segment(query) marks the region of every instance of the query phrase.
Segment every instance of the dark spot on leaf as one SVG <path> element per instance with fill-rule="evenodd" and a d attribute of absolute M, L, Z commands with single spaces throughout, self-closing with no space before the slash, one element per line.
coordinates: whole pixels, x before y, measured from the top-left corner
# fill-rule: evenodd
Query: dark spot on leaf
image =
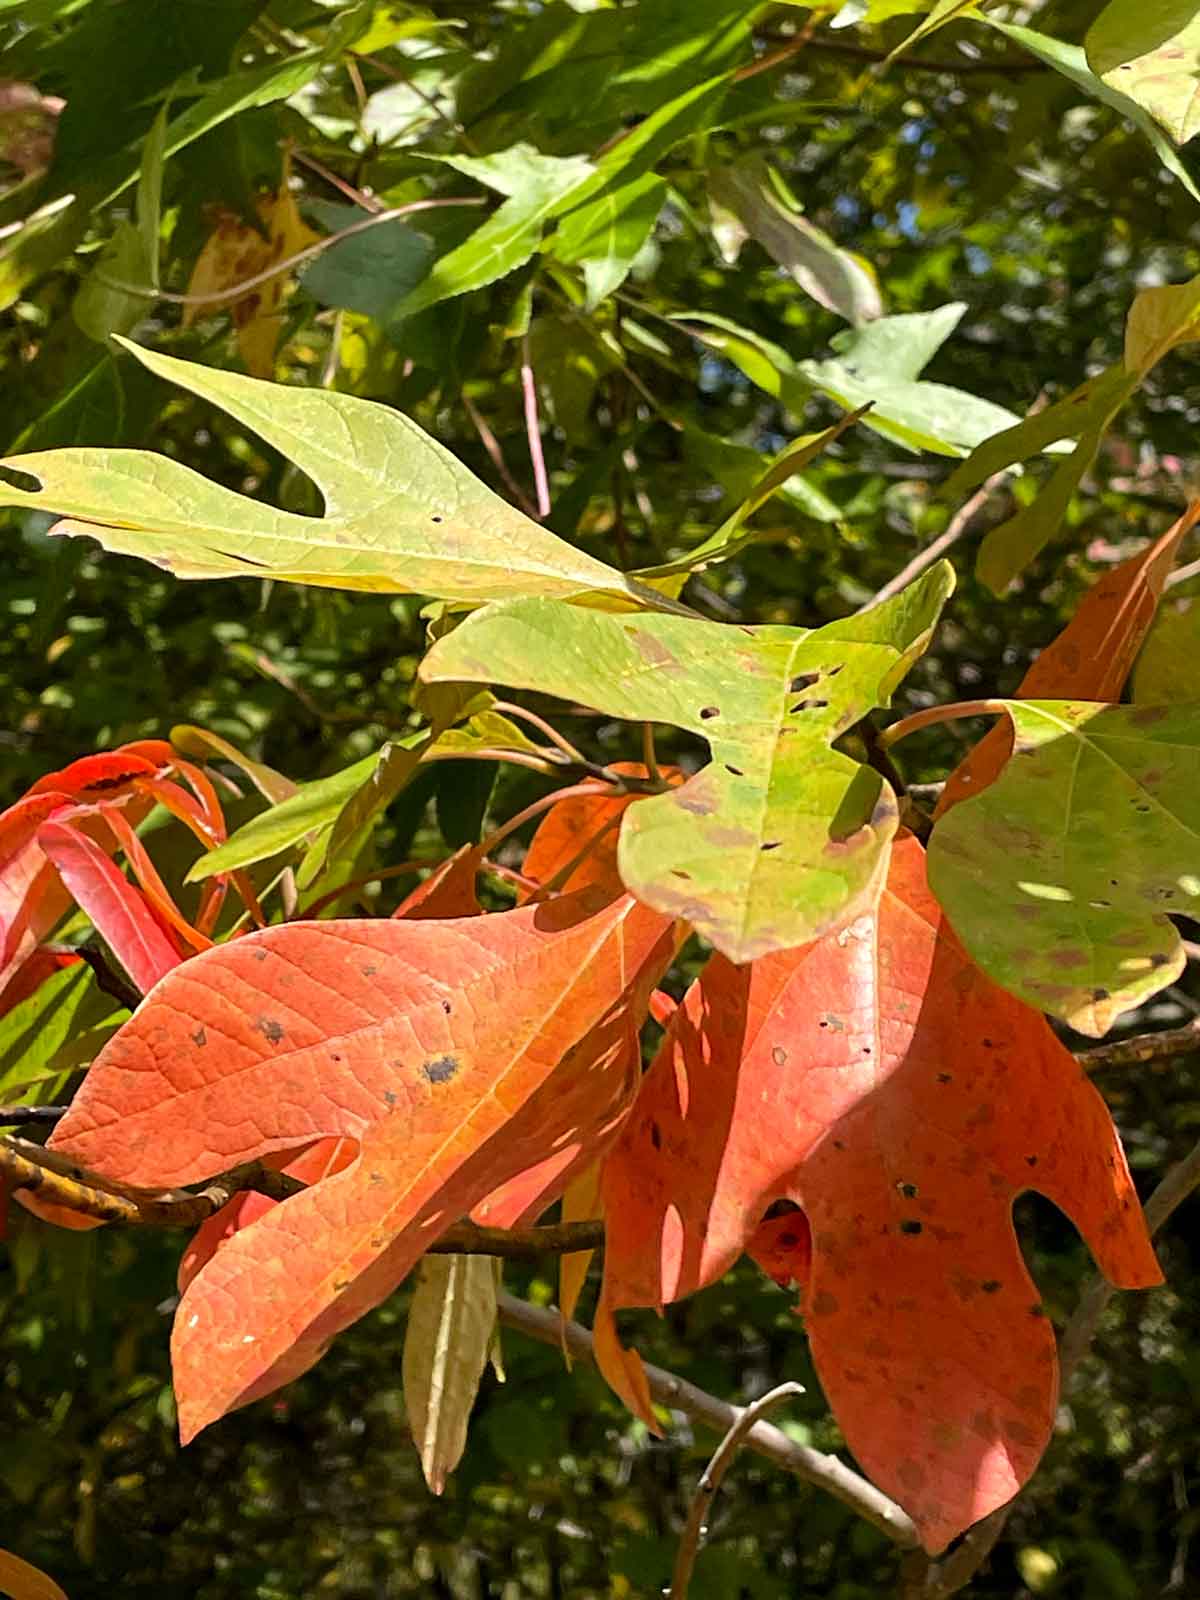
<path fill-rule="evenodd" d="M 1035 1155 L 1026 1156 L 1026 1164 L 1032 1168 L 1037 1166 L 1039 1158 Z"/>
<path fill-rule="evenodd" d="M 335 1053 L 330 1056 L 333 1063 L 340 1063 L 343 1057 L 339 1054 Z"/>
<path fill-rule="evenodd" d="M 802 673 L 795 676 L 791 681 L 789 686 L 790 692 L 798 693 L 813 686 L 819 679 L 821 675 L 819 671 L 814 672 Z"/>
<path fill-rule="evenodd" d="M 1041 1303 L 1036 1303 L 1030 1307 L 1030 1316 L 1040 1319 L 1045 1317 L 1046 1313 L 1045 1309 Z"/>
<path fill-rule="evenodd" d="M 278 1020 L 260 1016 L 256 1021 L 255 1026 L 271 1044 L 279 1044 L 285 1036 L 283 1027 Z"/>
<path fill-rule="evenodd" d="M 385 1181 L 384 1176 L 381 1172 L 373 1171 L 368 1174 L 368 1182 L 373 1186 L 377 1186 Z"/>
<path fill-rule="evenodd" d="M 378 968 L 373 965 L 366 965 L 361 970 L 363 976 L 370 977 L 376 975 Z"/>
<path fill-rule="evenodd" d="M 790 715 L 810 709 L 825 709 L 829 703 L 827 699 L 819 699 L 812 698 L 799 701 L 790 707 Z"/>
<path fill-rule="evenodd" d="M 733 775 L 740 777 L 744 775 L 743 770 L 729 764 L 726 764 L 726 771 Z"/>
<path fill-rule="evenodd" d="M 899 1181 L 896 1186 L 899 1192 L 904 1198 L 913 1199 L 917 1197 L 919 1192 L 917 1185 L 910 1182 Z"/>
<path fill-rule="evenodd" d="M 982 1047 L 989 1049 L 994 1048 L 994 1042 L 989 1038 L 983 1038 L 981 1041 Z"/>
<path fill-rule="evenodd" d="M 683 880 L 688 881 L 692 881 L 692 874 L 684 869 L 671 869 L 671 875 Z"/>
<path fill-rule="evenodd" d="M 710 720 L 719 716 L 720 712 L 719 708 L 714 706 L 708 706 L 700 709 L 699 714 L 700 718 L 704 720 Z"/>
<path fill-rule="evenodd" d="M 766 852 L 774 850 L 781 846 L 782 841 L 770 841 L 763 843 L 760 847 L 761 851 Z"/>
<path fill-rule="evenodd" d="M 386 1090 L 383 1096 L 384 1101 L 390 1109 L 396 1105 L 398 1097 L 394 1091 Z"/>
<path fill-rule="evenodd" d="M 261 962 L 266 960 L 268 952 L 264 949 L 260 948 L 256 948 L 253 952 L 254 959 Z"/>
<path fill-rule="evenodd" d="M 430 1083 L 438 1084 L 448 1081 L 454 1077 L 459 1069 L 459 1062 L 455 1056 L 445 1055 L 426 1062 L 420 1070 Z"/>
<path fill-rule="evenodd" d="M 1154 725 L 1169 715 L 1169 707 L 1163 706 L 1148 706 L 1139 708 L 1133 710 L 1130 719 L 1134 726 L 1143 727 Z"/>
<path fill-rule="evenodd" d="M 336 1279 L 333 1283 L 333 1289 L 336 1294 L 342 1293 L 349 1287 L 352 1280 L 348 1279 Z"/>
<path fill-rule="evenodd" d="M 951 1074 L 944 1072 L 937 1074 L 937 1082 L 943 1085 L 951 1083 L 953 1080 Z"/>
<path fill-rule="evenodd" d="M 1151 958 L 1151 967 L 1158 968 L 1167 964 L 1169 959 L 1164 953 L 1154 953 Z"/>
<path fill-rule="evenodd" d="M 201 1023 L 191 1035 L 192 1042 L 200 1049 L 206 1045 L 206 1030 Z"/>
<path fill-rule="evenodd" d="M 779 1236 L 777 1243 L 782 1249 L 787 1250 L 794 1249 L 799 1241 L 796 1235 L 789 1232 Z"/>
<path fill-rule="evenodd" d="M 447 1015 L 451 1015 L 452 1007 L 450 1000 L 443 1000 L 441 1004 L 443 1012 Z"/>
<path fill-rule="evenodd" d="M 867 1056 L 871 1055 L 872 1051 L 872 1047 L 868 1046 L 862 1046 L 862 1053 Z"/>
<path fill-rule="evenodd" d="M 1100 1002 L 1110 998 L 1110 992 L 1105 988 L 1099 987 L 1092 990 L 1092 998 L 1094 1002 Z"/>
<path fill-rule="evenodd" d="M 651 1142 L 656 1150 L 661 1150 L 662 1146 L 662 1136 L 660 1128 L 656 1122 L 652 1122 L 650 1126 L 650 1134 Z"/>
<path fill-rule="evenodd" d="M 782 1046 L 775 1046 L 772 1050 L 772 1060 L 778 1066 L 784 1066 L 788 1059 L 787 1051 Z"/>
<path fill-rule="evenodd" d="M 843 1141 L 839 1140 L 833 1140 L 833 1146 L 837 1151 L 845 1151 L 845 1145 Z"/>
<path fill-rule="evenodd" d="M 989 1294 L 996 1293 L 1001 1287 L 1001 1282 L 998 1280 L 991 1279 L 981 1282 L 980 1287 L 984 1293 Z"/>
<path fill-rule="evenodd" d="M 923 1231 L 923 1225 L 918 1221 L 911 1219 L 903 1219 L 899 1225 L 899 1231 L 905 1235 L 914 1236 L 921 1234 Z"/>
<path fill-rule="evenodd" d="M 437 523 L 441 523 L 444 519 L 439 515 L 434 514 L 431 518 L 432 522 Z"/>

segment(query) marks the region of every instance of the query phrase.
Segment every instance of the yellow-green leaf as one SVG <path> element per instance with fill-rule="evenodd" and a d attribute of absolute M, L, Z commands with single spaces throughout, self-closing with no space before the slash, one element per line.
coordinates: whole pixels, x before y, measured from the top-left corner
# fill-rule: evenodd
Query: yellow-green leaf
<path fill-rule="evenodd" d="M 424 1257 L 417 1270 L 416 1286 L 408 1318 L 403 1353 L 403 1386 L 409 1425 L 427 1483 L 434 1494 L 441 1494 L 447 1477 L 461 1459 L 466 1441 L 470 1414 L 492 1346 L 496 1323 L 496 1300 L 500 1263 L 490 1257 L 437 1254 Z"/>

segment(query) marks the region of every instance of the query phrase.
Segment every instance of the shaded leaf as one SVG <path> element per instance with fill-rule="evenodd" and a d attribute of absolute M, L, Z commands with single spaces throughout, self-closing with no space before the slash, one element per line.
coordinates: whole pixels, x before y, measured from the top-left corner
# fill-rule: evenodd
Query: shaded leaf
<path fill-rule="evenodd" d="M 838 247 L 831 238 L 792 207 L 764 160 L 753 158 L 734 165 L 714 168 L 708 173 L 709 192 L 719 205 L 739 219 L 749 235 L 818 303 L 856 325 L 883 316 L 883 306 L 876 277 L 859 257 Z"/>
<path fill-rule="evenodd" d="M 1175 176 L 1191 197 L 1200 203 L 1200 192 L 1170 141 L 1138 102 L 1112 84 L 1101 79 L 1091 70 L 1084 49 L 1023 26 L 1001 21 L 979 12 L 976 19 L 1006 36 L 1070 80 L 1088 96 L 1105 104 L 1133 123 L 1149 141 L 1162 165 Z"/>
<path fill-rule="evenodd" d="M 484 1256 L 430 1255 L 419 1264 L 406 1327 L 403 1354 L 403 1385 L 407 1418 L 427 1484 L 434 1494 L 442 1494 L 446 1478 L 461 1459 L 466 1443 L 469 1419 L 495 1332 L 499 1262 Z"/>
<path fill-rule="evenodd" d="M 1057 1397 L 1053 1330 L 1041 1310 L 1013 1231 L 1011 1206 L 1018 1193 L 1034 1187 L 1077 1221 L 1111 1281 L 1137 1288 L 1160 1277 L 1117 1136 L 1102 1100 L 1041 1016 L 997 989 L 964 957 L 927 888 L 920 845 L 906 835 L 894 847 L 888 885 L 877 907 L 836 936 L 737 968 L 716 955 L 685 997 L 603 1174 L 606 1307 L 661 1306 L 720 1279 L 749 1243 L 762 1247 L 761 1218 L 780 1199 L 799 1205 L 812 1233 L 812 1266 L 802 1304 L 809 1344 L 827 1397 L 849 1446 L 870 1476 L 912 1514 L 930 1552 L 1011 1497 L 1031 1474 L 1051 1434 Z M 605 1372 L 630 1396 L 631 1351 Z M 792 1249 L 803 1267 L 802 1223 Z"/>
<path fill-rule="evenodd" d="M 627 888 L 661 912 L 692 924 L 732 959 L 741 961 L 815 937 L 867 905 L 877 892 L 897 818 L 895 798 L 878 774 L 830 748 L 833 740 L 889 695 L 925 647 L 954 578 L 944 562 L 884 606 L 813 631 L 771 626 L 751 628 L 665 617 L 621 618 L 542 601 L 515 602 L 473 614 L 428 653 L 419 671 L 422 679 L 490 682 L 537 690 L 592 706 L 608 715 L 681 727 L 709 741 L 713 761 L 683 785 L 639 803 L 626 814 L 619 842 L 620 873 Z"/>
<path fill-rule="evenodd" d="M 1156 619 L 1134 670 L 1133 683 L 1133 701 L 1146 705 L 1165 704 L 1194 698 L 1196 694 L 1196 663 L 1200 653 L 1200 602 L 1194 596 L 1172 601 L 1163 607 Z"/>
<path fill-rule="evenodd" d="M 344 308 L 388 324 L 400 303 L 426 278 L 433 256 L 433 245 L 427 236 L 399 218 L 338 242 L 299 270 L 303 288 L 323 305 Z M 309 200 L 304 209 L 333 233 L 371 215 L 361 207 Z"/>
<path fill-rule="evenodd" d="M 378 592 L 414 591 L 471 602 L 531 591 L 566 596 L 595 593 L 630 604 L 666 605 L 613 570 L 581 553 L 499 498 L 411 420 L 385 406 L 321 389 L 278 386 L 127 345 L 149 369 L 223 408 L 309 474 L 323 494 L 326 512 L 320 519 L 281 511 L 243 497 L 162 456 L 134 450 L 69 449 L 11 457 L 3 465 L 40 480 L 41 489 L 27 492 L 0 480 L 0 503 L 60 512 L 58 532 L 93 536 L 108 550 L 149 560 L 184 578 L 251 576 Z"/>
<path fill-rule="evenodd" d="M 667 195 L 666 181 L 651 173 L 642 173 L 565 215 L 547 248 L 563 263 L 582 263 L 586 288 L 585 309 L 590 313 L 621 285 L 653 230 Z"/>
<path fill-rule="evenodd" d="M 672 934 L 631 899 L 587 891 L 552 903 L 458 922 L 356 921 L 288 925 L 262 930 L 187 961 L 164 980 L 102 1053 L 51 1141 L 54 1147 L 118 1181 L 158 1186 L 192 1182 L 241 1162 L 339 1136 L 357 1145 L 352 1164 L 271 1210 L 227 1241 L 187 1288 L 176 1316 L 172 1357 L 184 1439 L 232 1407 L 269 1392 L 312 1366 L 332 1336 L 393 1291 L 433 1239 L 496 1187 L 572 1136 L 566 1082 L 555 1082 L 560 1063 L 604 1018 L 641 1006 L 673 952 Z"/>
<path fill-rule="evenodd" d="M 1005 705 L 1014 730 L 1013 755 L 1002 772 L 982 793 L 953 807 L 935 826 L 929 850 L 929 879 L 960 939 L 983 970 L 1009 991 L 1090 1036 L 1103 1035 L 1119 1017 L 1178 978 L 1187 959 L 1168 912 L 1192 915 L 1200 903 L 1200 705 L 1124 707 L 1061 701 L 1010 701 Z"/>

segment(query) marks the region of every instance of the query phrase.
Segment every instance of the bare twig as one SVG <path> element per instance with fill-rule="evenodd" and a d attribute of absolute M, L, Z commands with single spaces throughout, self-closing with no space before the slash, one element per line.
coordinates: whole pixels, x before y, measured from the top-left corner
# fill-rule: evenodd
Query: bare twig
<path fill-rule="evenodd" d="M 879 589 L 871 599 L 859 608 L 860 612 L 874 607 L 898 593 L 943 555 L 969 528 L 976 515 L 984 507 L 992 492 L 1006 479 L 1007 471 L 1001 470 L 988 478 L 985 482 L 956 512 L 943 532 L 909 561 L 904 568 Z"/>
<path fill-rule="evenodd" d="M 311 155 L 293 147 L 289 149 L 293 160 L 311 170 L 352 202 L 373 214 L 379 214 L 385 209 L 382 202 L 374 195 L 350 183 Z"/>
<path fill-rule="evenodd" d="M 429 1247 L 429 1253 L 451 1253 L 524 1259 L 541 1254 L 563 1255 L 602 1247 L 604 1240 L 603 1222 L 587 1221 L 536 1226 L 519 1229 L 484 1228 L 464 1219 Z"/>
<path fill-rule="evenodd" d="M 454 206 L 478 206 L 486 203 L 485 197 L 444 197 L 411 202 L 402 206 L 388 209 L 356 221 L 245 279 L 216 291 L 198 294 L 175 293 L 113 278 L 97 270 L 97 278 L 107 286 L 134 297 L 184 306 L 209 307 L 222 306 L 319 255 L 332 246 L 382 224 L 424 211 Z"/>
<path fill-rule="evenodd" d="M 65 1115 L 68 1108 L 64 1106 L 44 1105 L 9 1105 L 0 1107 L 0 1126 L 45 1125 L 54 1125 Z"/>
<path fill-rule="evenodd" d="M 538 517 L 543 519 L 549 515 L 551 507 L 548 479 L 541 437 L 540 417 L 536 381 L 532 365 L 529 334 L 525 333 L 522 344 L 521 379 L 526 430 L 535 483 L 535 491 Z"/>
<path fill-rule="evenodd" d="M 1200 1019 L 1177 1028 L 1139 1035 L 1098 1046 L 1076 1054 L 1076 1059 L 1088 1073 L 1114 1067 L 1151 1064 L 1166 1061 L 1181 1055 L 1200 1051 Z"/>
<path fill-rule="evenodd" d="M 971 1529 L 961 1545 L 951 1555 L 939 1562 L 915 1561 L 906 1576 L 905 1600 L 947 1600 L 966 1586 L 986 1560 L 999 1539 L 1016 1502 L 1015 1498 Z M 1097 1272 L 1088 1282 L 1060 1340 L 1059 1371 L 1064 1389 L 1085 1356 L 1103 1314 L 1117 1290 Z M 1156 1235 L 1175 1210 L 1200 1184 L 1200 1142 L 1168 1171 L 1145 1204 L 1144 1212 L 1149 1233 Z"/>
<path fill-rule="evenodd" d="M 911 734 L 929 726 L 976 716 L 1004 714 L 1008 709 L 1007 702 L 999 699 L 979 699 L 929 707 L 901 719 L 878 734 L 879 750 L 886 750 Z"/>
<path fill-rule="evenodd" d="M 701 1477 L 691 1503 L 688 1517 L 680 1542 L 669 1592 L 670 1600 L 686 1600 L 695 1562 L 708 1531 L 708 1517 L 724 1476 L 732 1465 L 737 1452 L 756 1422 L 784 1400 L 805 1393 L 804 1385 L 786 1381 L 741 1410 L 729 1428 Z"/>
<path fill-rule="evenodd" d="M 742 1442 L 777 1466 L 834 1495 L 902 1548 L 913 1548 L 920 1542 L 916 1527 L 901 1507 L 835 1457 L 799 1444 L 769 1422 L 756 1421 Z M 558 1311 L 541 1309 L 504 1292 L 497 1297 L 500 1322 L 558 1350 L 565 1346 L 573 1359 L 596 1363 L 592 1334 L 578 1323 L 563 1319 Z M 645 1369 L 651 1395 L 655 1402 L 682 1412 L 691 1419 L 724 1434 L 738 1419 L 742 1410 L 659 1367 L 647 1364 Z"/>
<path fill-rule="evenodd" d="M 1170 588 L 1182 583 L 1200 574 L 1200 560 L 1196 560 L 1175 570 L 1166 577 L 1163 588 Z"/>
<path fill-rule="evenodd" d="M 1008 77 L 1019 77 L 1050 71 L 1041 61 L 1018 59 L 998 60 L 985 58 L 956 60 L 944 58 L 926 58 L 916 55 L 901 54 L 890 57 L 890 66 L 943 74 L 983 74 Z M 808 49 L 880 65 L 888 58 L 888 52 L 823 36 L 809 40 Z"/>
<path fill-rule="evenodd" d="M 516 717 L 536 728 L 572 761 L 580 765 L 587 765 L 586 757 L 550 723 L 537 713 L 513 703 L 500 700 L 496 700 L 491 707 L 494 711 Z"/>
<path fill-rule="evenodd" d="M 459 393 L 465 409 L 486 451 L 514 502 L 531 518 L 537 518 L 537 508 L 528 498 L 509 468 L 496 435 L 464 389 Z"/>

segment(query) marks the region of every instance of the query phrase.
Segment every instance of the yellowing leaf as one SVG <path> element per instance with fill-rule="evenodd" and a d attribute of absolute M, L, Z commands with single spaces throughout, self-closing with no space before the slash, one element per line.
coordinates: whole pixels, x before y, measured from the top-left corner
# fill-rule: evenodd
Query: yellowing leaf
<path fill-rule="evenodd" d="M 73 448 L 11 456 L 2 465 L 39 483 L 32 491 L 0 479 L 0 504 L 60 513 L 55 533 L 92 536 L 107 550 L 151 561 L 182 578 L 250 576 L 372 592 L 413 592 L 468 603 L 532 593 L 581 598 L 620 608 L 684 609 L 567 544 L 500 498 L 415 423 L 389 407 L 327 390 L 276 385 L 174 358 L 121 341 L 147 368 L 212 402 L 280 451 L 315 482 L 325 501 L 322 518 L 278 510 L 235 493 L 168 458 L 139 450 Z"/>
<path fill-rule="evenodd" d="M 425 1478 L 433 1493 L 442 1494 L 446 1478 L 461 1459 L 466 1442 L 470 1414 L 490 1352 L 496 1323 L 496 1300 L 500 1262 L 488 1257 L 435 1254 L 421 1260 L 406 1329 L 403 1357 L 403 1386 L 409 1425 Z"/>
<path fill-rule="evenodd" d="M 1188 142 L 1200 129 L 1200 23 L 1195 0 L 1113 0 L 1093 22 L 1084 40 L 1088 63 L 1101 80 L 1133 100 L 1154 118 L 1179 145 Z"/>
<path fill-rule="evenodd" d="M 258 204 L 261 232 L 230 211 L 221 211 L 211 236 L 197 260 L 187 289 L 190 296 L 211 296 L 228 289 L 231 293 L 204 306 L 186 306 L 183 322 L 185 327 L 218 309 L 231 309 L 240 355 L 252 376 L 271 378 L 282 322 L 280 311 L 291 275 L 281 272 L 242 291 L 238 287 L 315 242 L 319 236 L 303 222 L 287 184 L 285 179 L 278 193 L 263 197 Z"/>

